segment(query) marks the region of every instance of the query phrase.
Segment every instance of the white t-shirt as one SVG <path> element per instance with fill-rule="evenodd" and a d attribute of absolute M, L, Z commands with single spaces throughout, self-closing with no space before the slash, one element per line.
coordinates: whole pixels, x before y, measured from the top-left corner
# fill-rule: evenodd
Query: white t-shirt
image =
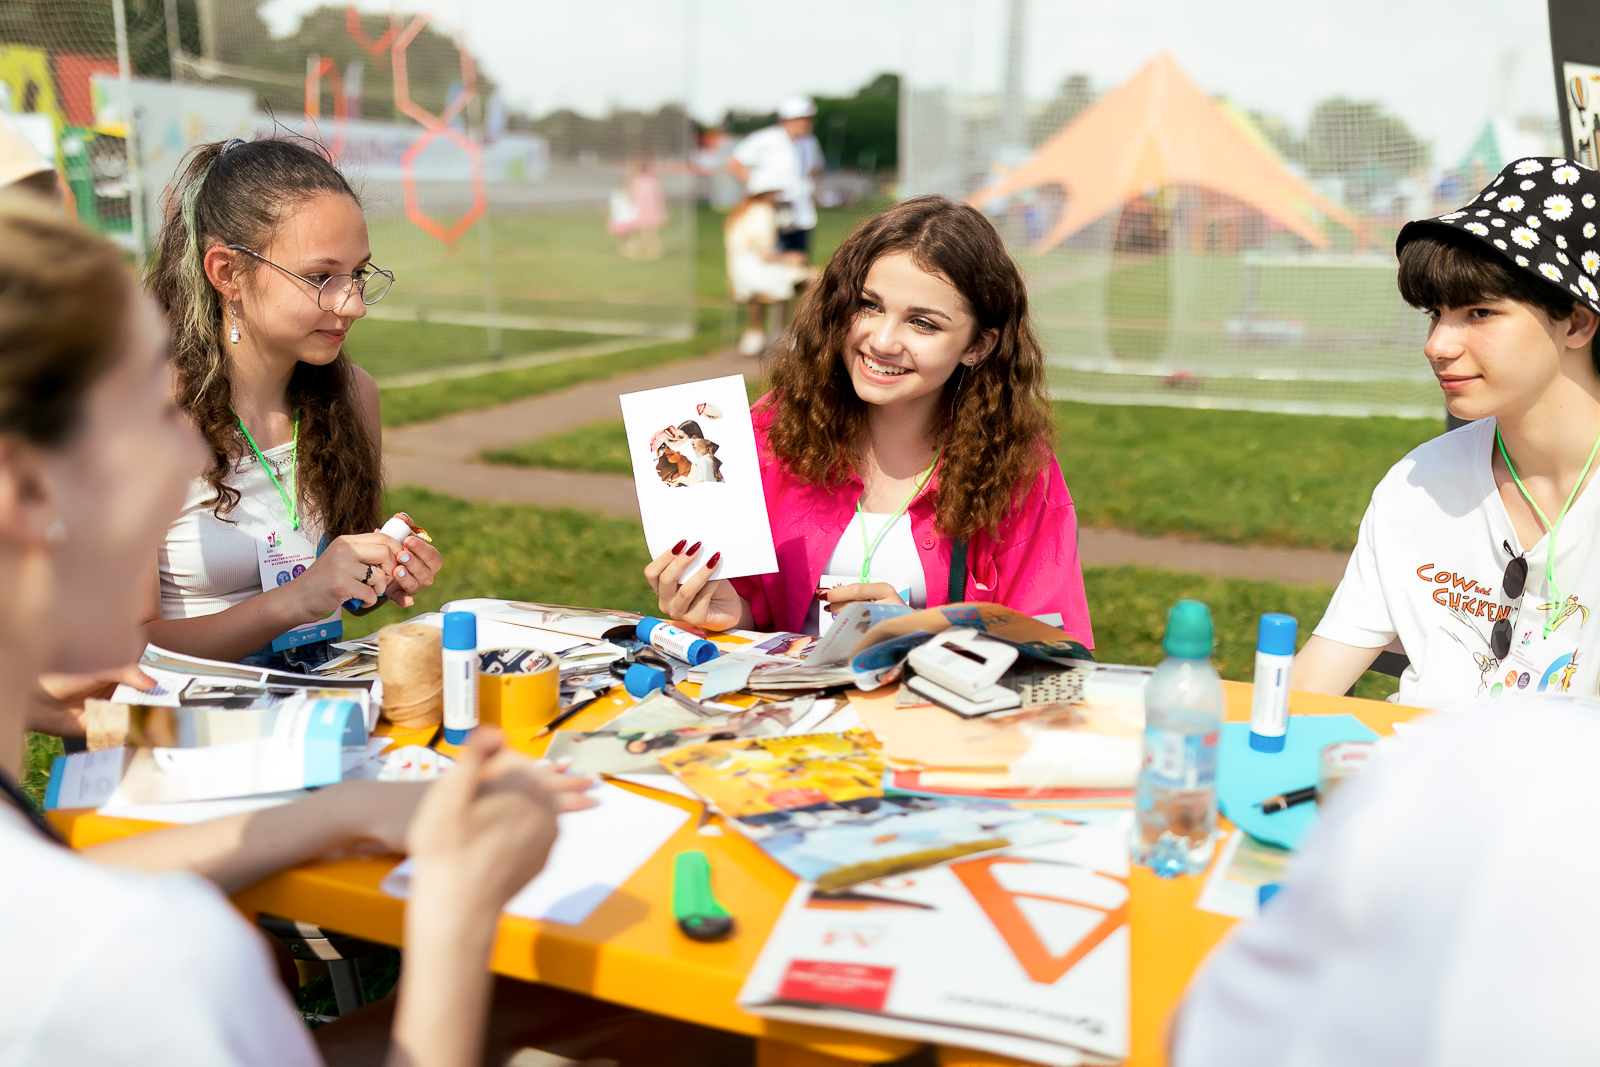
<path fill-rule="evenodd" d="M 785 199 L 793 208 L 795 229 L 812 229 L 817 222 L 811 177 L 805 166 L 805 153 L 781 126 L 775 125 L 752 132 L 733 150 L 733 157 L 750 171 L 751 186 L 759 179 L 781 189 Z"/>
<path fill-rule="evenodd" d="M 1528 579 L 1520 602 L 1506 597 L 1500 585 L 1510 558 L 1503 544 L 1518 550 L 1520 544 L 1491 472 L 1491 452 L 1495 447 L 1495 420 L 1489 417 L 1424 443 L 1395 465 L 1375 489 L 1344 577 L 1314 633 L 1331 640 L 1366 648 L 1400 645 L 1412 663 L 1401 678 L 1398 699 L 1403 704 L 1439 709 L 1466 699 L 1546 688 L 1592 698 L 1600 691 L 1600 621 L 1589 617 L 1600 600 L 1600 565 L 1593 564 L 1600 507 L 1600 485 L 1593 480 L 1577 498 L 1560 526 L 1554 572 L 1564 603 L 1553 607 L 1546 575 L 1549 535 L 1527 551 Z M 1513 655 L 1503 662 L 1495 659 L 1490 644 L 1492 625 L 1503 615 L 1513 621 Z M 1549 642 L 1543 640 L 1544 625 L 1554 609 L 1559 622 Z M 1537 663 L 1532 669 L 1516 668 L 1520 648 Z"/>
<path fill-rule="evenodd" d="M 1600 749 L 1600 715 L 1568 698 L 1520 696 L 1430 717 L 1389 743 L 1359 778 L 1340 788 L 1259 920 L 1240 924 L 1206 961 L 1189 988 L 1173 1040 L 1173 1067 L 1500 1067 L 1507 1064 L 1592 1064 L 1600 1062 L 1600 1032 L 1592 1022 L 1600 986 L 1593 950 L 1600 941 L 1600 910 L 1593 901 L 1600 875 L 1600 851 L 1591 848 L 1594 753 Z"/>
<path fill-rule="evenodd" d="M 222 519 L 217 518 L 210 503 L 213 492 L 204 478 L 193 479 L 184 507 L 157 551 L 163 619 L 193 618 L 217 614 L 262 592 L 257 545 L 268 529 L 283 524 L 287 511 L 277 488 L 253 454 L 247 451 L 227 481 L 242 494 L 238 504 Z M 295 445 L 290 442 L 262 453 L 285 490 L 290 488 Z M 314 547 L 321 538 L 320 531 L 301 505 L 301 528 Z"/>
<path fill-rule="evenodd" d="M 867 581 L 889 583 L 912 608 L 921 609 L 927 606 L 926 579 L 913 535 L 909 514 L 903 513 L 895 517 L 872 556 Z M 891 522 L 891 516 L 877 513 L 857 513 L 844 530 L 824 570 L 824 575 L 849 579 L 844 584 L 859 583 L 864 552 L 862 524 L 865 519 L 867 546 L 877 539 L 885 524 Z M 820 626 L 820 611 L 814 608 L 809 614 L 806 632 L 815 634 Z"/>
<path fill-rule="evenodd" d="M 76 1065 L 145 1067 L 152 1064 L 201 1067 L 318 1065 L 323 1062 L 270 962 L 265 944 L 213 885 L 192 874 L 147 872 L 100 866 L 42 838 L 12 807 L 0 798 L 0 945 L 4 946 L 0 986 L 0 1065 Z"/>

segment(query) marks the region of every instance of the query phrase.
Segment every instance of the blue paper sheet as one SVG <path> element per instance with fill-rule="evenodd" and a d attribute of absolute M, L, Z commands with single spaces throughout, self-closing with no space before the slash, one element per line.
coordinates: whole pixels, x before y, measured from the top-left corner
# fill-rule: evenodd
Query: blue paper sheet
<path fill-rule="evenodd" d="M 1277 754 L 1254 751 L 1248 745 L 1249 723 L 1225 723 L 1221 734 L 1218 768 L 1219 807 L 1236 826 L 1258 839 L 1292 849 L 1297 847 L 1316 821 L 1317 804 L 1304 803 L 1273 814 L 1265 814 L 1255 805 L 1268 797 L 1317 784 L 1321 748 L 1342 741 L 1374 741 L 1378 736 L 1351 714 L 1334 715 L 1290 715 L 1285 749 Z"/>

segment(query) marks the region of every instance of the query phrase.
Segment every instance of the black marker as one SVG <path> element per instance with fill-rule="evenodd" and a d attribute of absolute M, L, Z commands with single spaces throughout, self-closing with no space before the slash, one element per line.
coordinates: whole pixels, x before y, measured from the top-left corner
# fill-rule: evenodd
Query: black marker
<path fill-rule="evenodd" d="M 1299 804 L 1317 800 L 1317 790 L 1315 786 L 1311 786 L 1267 798 L 1257 804 L 1264 814 L 1273 814 Z"/>

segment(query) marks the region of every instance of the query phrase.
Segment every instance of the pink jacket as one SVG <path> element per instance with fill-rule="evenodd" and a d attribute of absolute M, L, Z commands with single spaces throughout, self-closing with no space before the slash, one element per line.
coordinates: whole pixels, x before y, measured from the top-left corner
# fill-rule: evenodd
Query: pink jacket
<path fill-rule="evenodd" d="M 1065 631 L 1092 649 L 1094 644 L 1078 554 L 1074 506 L 1054 456 L 1035 479 L 1022 505 L 1014 510 L 995 539 L 981 531 L 969 540 L 966 600 L 998 603 L 1031 615 L 1060 613 Z M 765 497 L 779 568 L 776 573 L 732 579 L 735 589 L 750 604 L 757 628 L 798 632 L 804 625 L 817 584 L 839 540 L 853 516 L 863 485 L 854 477 L 835 489 L 802 482 L 785 470 L 767 446 L 765 413 L 753 411 Z M 908 510 L 924 574 L 929 608 L 947 604 L 952 541 L 936 532 L 930 493 L 923 494 Z"/>

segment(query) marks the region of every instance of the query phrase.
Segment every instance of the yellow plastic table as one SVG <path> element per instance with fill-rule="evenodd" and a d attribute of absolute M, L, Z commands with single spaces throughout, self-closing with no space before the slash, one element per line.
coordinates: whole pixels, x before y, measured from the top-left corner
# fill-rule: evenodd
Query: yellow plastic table
<path fill-rule="evenodd" d="M 579 925 L 571 926 L 504 916 L 490 962 L 494 971 L 515 978 L 546 983 L 638 1009 L 756 1037 L 759 1067 L 840 1067 L 884 1062 L 911 1053 L 918 1042 L 766 1020 L 739 1010 L 734 1000 L 796 880 L 733 830 L 705 837 L 693 817 L 621 888 Z M 1136 866 L 1131 877 L 1131 1066 L 1148 1067 L 1163 1063 L 1166 1021 L 1195 968 L 1235 921 L 1194 908 L 1204 878 L 1165 881 Z M 399 857 L 315 861 L 262 881 L 235 896 L 235 904 L 247 913 L 264 912 L 315 924 L 380 943 L 401 946 L 403 903 L 381 892 L 378 885 Z M 673 857 L 685 849 L 703 849 L 711 861 L 714 890 L 736 919 L 734 936 L 718 944 L 692 941 L 678 931 L 670 906 Z M 1353 714 L 1381 734 L 1422 711 L 1378 702 L 1295 693 L 1291 705 L 1294 714 Z M 87 810 L 49 815 L 74 848 L 161 828 L 161 824 L 105 817 Z M 631 702 L 620 696 L 603 698 L 567 724 L 570 729 L 597 729 Z M 949 1067 L 985 1067 L 1022 1062 L 978 1051 L 941 1047 L 938 1062 Z M 1251 686 L 1225 681 L 1229 721 L 1248 719 Z M 546 745 L 526 731 L 509 735 L 512 745 L 536 755 Z M 701 814 L 701 805 L 675 796 L 640 789 L 653 798 Z"/>

